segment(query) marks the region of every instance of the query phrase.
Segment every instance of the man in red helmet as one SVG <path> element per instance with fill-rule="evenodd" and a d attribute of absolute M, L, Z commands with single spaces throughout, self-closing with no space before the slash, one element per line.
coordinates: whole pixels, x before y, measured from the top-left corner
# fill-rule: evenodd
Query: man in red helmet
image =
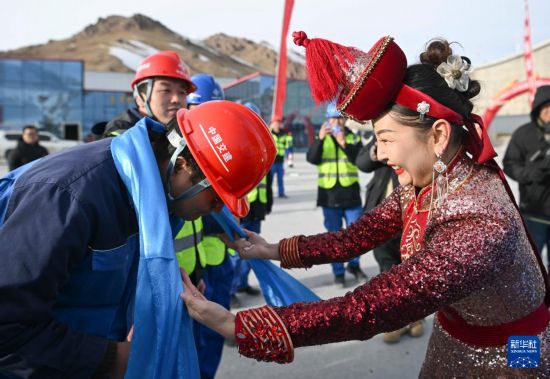
<path fill-rule="evenodd" d="M 218 100 L 189 111 L 180 109 L 176 120 L 164 124 L 145 117 L 119 137 L 100 140 L 42 158 L 19 169 L 17 175 L 0 179 L 0 190 L 8 184 L 12 192 L 1 191 L 0 203 L 0 254 L 3 263 L 0 267 L 0 377 L 122 378 L 125 374 L 129 377 L 166 378 L 198 378 L 198 368 L 190 321 L 178 296 L 183 290 L 179 269 L 173 247 L 173 231 L 181 228 L 181 219 L 191 220 L 226 206 L 239 218 L 249 212 L 246 196 L 266 174 L 275 157 L 275 146 L 266 124 L 245 106 Z M 158 109 L 171 111 L 171 107 L 157 108 L 151 103 L 150 107 L 158 120 L 163 120 L 164 112 L 154 113 Z M 132 324 L 134 330 L 131 342 L 126 340 Z M 175 95 L 168 103 L 175 105 L 179 96 Z M 156 77 L 152 90 L 163 81 Z M 182 78 L 167 79 L 179 85 Z"/>
<path fill-rule="evenodd" d="M 172 51 L 160 51 L 145 58 L 138 67 L 131 85 L 136 106 L 127 110 L 108 123 L 105 129 L 104 136 L 114 136 L 119 135 L 121 130 L 129 129 L 142 117 L 147 116 L 166 125 L 175 116 L 177 111 L 186 106 L 186 96 L 195 91 L 196 87 L 191 80 L 189 69 L 176 52 Z"/>

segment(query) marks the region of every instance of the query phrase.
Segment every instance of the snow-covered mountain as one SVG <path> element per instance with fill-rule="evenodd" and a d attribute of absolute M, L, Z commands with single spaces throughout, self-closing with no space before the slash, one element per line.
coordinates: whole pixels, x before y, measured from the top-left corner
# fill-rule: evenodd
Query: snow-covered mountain
<path fill-rule="evenodd" d="M 240 77 L 259 71 L 271 74 L 275 74 L 277 62 L 277 53 L 274 48 L 265 42 L 257 43 L 248 39 L 233 37 L 223 34 L 215 34 L 201 41 L 191 40 L 172 31 L 159 22 L 141 14 L 137 14 L 131 17 L 113 16 L 101 18 L 94 24 L 88 26 L 78 33 L 66 39 L 60 40 L 51 40 L 45 44 L 29 46 L 13 50 L 0 52 L 0 57 L 65 59 L 82 59 L 85 63 L 85 70 L 93 71 L 133 72 L 143 57 L 160 50 L 176 50 L 191 69 L 192 73 L 206 72 L 219 77 Z M 287 73 L 288 78 L 305 79 L 304 57 L 295 51 L 289 50 L 289 59 Z"/>

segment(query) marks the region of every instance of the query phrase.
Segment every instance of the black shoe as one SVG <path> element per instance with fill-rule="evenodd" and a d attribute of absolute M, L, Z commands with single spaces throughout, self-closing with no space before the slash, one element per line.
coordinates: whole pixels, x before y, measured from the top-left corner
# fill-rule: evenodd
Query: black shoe
<path fill-rule="evenodd" d="M 345 288 L 346 286 L 345 275 L 343 274 L 341 275 L 337 275 L 334 277 L 334 281 L 336 285 L 340 285 Z"/>
<path fill-rule="evenodd" d="M 348 265 L 346 269 L 346 271 L 350 273 L 354 276 L 357 281 L 362 280 L 367 281 L 369 278 L 360 268 L 359 266 L 352 266 Z"/>
<path fill-rule="evenodd" d="M 258 289 L 251 286 L 246 286 L 248 287 L 245 287 L 237 289 L 237 292 L 240 293 L 245 293 L 252 296 L 257 296 L 261 294 L 261 291 Z"/>
<path fill-rule="evenodd" d="M 288 196 L 286 195 L 279 195 L 278 198 L 284 199 L 288 199 Z"/>

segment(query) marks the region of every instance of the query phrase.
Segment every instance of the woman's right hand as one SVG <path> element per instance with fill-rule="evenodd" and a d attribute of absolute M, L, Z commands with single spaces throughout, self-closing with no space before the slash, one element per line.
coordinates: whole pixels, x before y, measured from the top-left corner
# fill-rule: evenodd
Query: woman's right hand
<path fill-rule="evenodd" d="M 279 260 L 280 258 L 278 248 L 278 244 L 271 244 L 267 242 L 264 238 L 257 234 L 248 230 L 245 230 L 248 236 L 248 240 L 242 240 L 248 242 L 245 244 L 239 245 L 237 251 L 239 252 L 239 256 L 244 259 L 266 259 Z"/>

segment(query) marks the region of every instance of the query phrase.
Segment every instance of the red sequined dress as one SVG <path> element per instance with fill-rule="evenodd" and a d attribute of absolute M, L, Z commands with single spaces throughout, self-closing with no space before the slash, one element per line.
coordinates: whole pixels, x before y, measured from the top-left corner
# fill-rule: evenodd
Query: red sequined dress
<path fill-rule="evenodd" d="M 285 307 L 262 307 L 237 313 L 235 333 L 240 353 L 256 359 L 283 363 L 293 361 L 293 348 L 351 340 L 366 340 L 379 333 L 393 331 L 436 312 L 433 330 L 420 376 L 440 378 L 455 377 L 550 377 L 550 328 L 548 324 L 548 310 L 544 302 L 546 291 L 545 277 L 530 244 L 518 212 L 508 195 L 497 172 L 488 167 L 475 164 L 464 154 L 459 154 L 448 171 L 448 197 L 440 208 L 430 210 L 430 187 L 416 194 L 413 186 L 398 187 L 384 202 L 343 231 L 321 234 L 309 237 L 299 236 L 280 241 L 279 247 L 282 267 L 304 267 L 331 262 L 345 262 L 397 235 L 402 235 L 401 248 L 403 262 L 342 297 L 310 303 L 298 303 Z M 541 356 L 540 367 L 533 369 L 507 369 L 507 333 L 523 333 L 511 335 L 536 335 L 540 336 Z"/>

